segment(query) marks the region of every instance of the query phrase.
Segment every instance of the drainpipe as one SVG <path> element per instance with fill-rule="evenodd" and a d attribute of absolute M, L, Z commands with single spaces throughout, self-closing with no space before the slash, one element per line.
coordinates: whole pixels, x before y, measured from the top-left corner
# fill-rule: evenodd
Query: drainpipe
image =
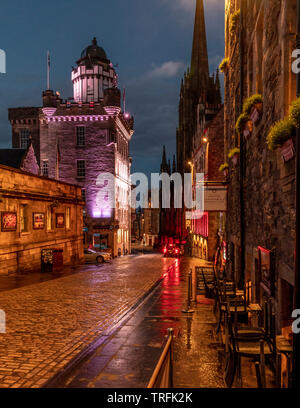
<path fill-rule="evenodd" d="M 300 199 L 299 201 L 300 193 L 300 130 L 298 127 L 296 130 L 296 165 L 295 172 L 296 196 L 295 201 L 296 214 L 295 237 L 295 277 L 294 300 L 294 309 L 300 309 Z M 293 382 L 293 388 L 300 388 L 300 334 L 293 334 L 293 374 L 292 378 Z M 297 0 L 297 25 L 296 48 L 300 50 L 300 0 Z M 297 77 L 297 97 L 300 97 L 300 75 L 298 72 Z"/>
<path fill-rule="evenodd" d="M 240 270 L 238 286 L 241 290 L 244 286 L 245 280 L 245 236 L 244 213 L 244 139 L 242 134 L 240 137 Z M 243 109 L 244 91 L 244 0 L 241 0 L 240 5 L 240 36 L 239 40 L 240 46 L 240 112 L 241 114 Z"/>

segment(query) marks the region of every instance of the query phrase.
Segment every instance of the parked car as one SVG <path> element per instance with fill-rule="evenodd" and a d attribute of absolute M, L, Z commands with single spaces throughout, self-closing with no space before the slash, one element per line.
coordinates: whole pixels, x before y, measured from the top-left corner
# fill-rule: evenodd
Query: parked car
<path fill-rule="evenodd" d="M 179 246 L 172 244 L 166 245 L 168 246 L 163 247 L 163 251 L 164 257 L 174 257 L 178 258 L 182 255 L 182 251 Z"/>
<path fill-rule="evenodd" d="M 102 263 L 111 261 L 112 258 L 111 253 L 107 252 L 98 252 L 94 250 L 90 249 L 84 249 L 84 253 L 86 262 L 91 263 Z"/>

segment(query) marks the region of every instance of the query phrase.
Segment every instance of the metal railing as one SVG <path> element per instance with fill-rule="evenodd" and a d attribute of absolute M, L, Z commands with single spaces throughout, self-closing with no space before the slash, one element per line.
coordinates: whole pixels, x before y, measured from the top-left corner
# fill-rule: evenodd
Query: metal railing
<path fill-rule="evenodd" d="M 166 344 L 159 360 L 148 384 L 147 388 L 173 388 L 173 342 L 174 336 L 173 338 L 174 329 L 169 327 L 168 332 L 168 338 Z"/>

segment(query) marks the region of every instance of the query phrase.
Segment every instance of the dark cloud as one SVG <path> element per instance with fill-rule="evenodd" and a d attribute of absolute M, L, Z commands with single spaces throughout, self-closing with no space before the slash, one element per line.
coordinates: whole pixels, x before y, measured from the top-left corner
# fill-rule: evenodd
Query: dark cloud
<path fill-rule="evenodd" d="M 133 158 L 133 171 L 154 172 L 158 171 L 161 159 L 162 147 L 165 143 L 170 159 L 175 150 L 175 143 L 180 83 L 181 77 L 190 60 L 192 41 L 195 0 L 153 0 L 149 2 L 142 0 L 112 0 L 108 2 L 72 0 L 52 0 L 51 3 L 37 0 L 2 0 L 0 20 L 0 48 L 5 50 L 7 55 L 7 75 L 0 75 L 0 147 L 9 146 L 11 131 L 7 116 L 7 107 L 32 105 L 39 106 L 41 102 L 41 94 L 46 82 L 46 55 L 48 48 L 51 53 L 51 82 L 53 90 L 59 90 L 64 98 L 72 95 L 72 86 L 70 78 L 71 69 L 83 49 L 95 35 L 112 61 L 119 64 L 118 72 L 121 88 L 126 87 L 127 103 L 128 110 L 135 116 L 135 133 L 132 140 L 131 151 Z M 218 0 L 204 1 L 205 6 L 210 65 L 211 70 L 215 70 L 223 56 L 224 50 L 224 1 Z"/>

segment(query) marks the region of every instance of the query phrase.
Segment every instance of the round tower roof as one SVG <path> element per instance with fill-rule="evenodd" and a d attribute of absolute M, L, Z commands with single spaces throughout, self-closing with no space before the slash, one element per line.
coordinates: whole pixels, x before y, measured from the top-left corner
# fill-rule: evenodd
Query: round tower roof
<path fill-rule="evenodd" d="M 106 53 L 103 48 L 98 46 L 97 41 L 98 40 L 94 37 L 92 41 L 92 44 L 87 47 L 82 51 L 81 55 L 80 60 L 87 59 L 94 61 L 95 60 L 107 61 L 107 57 Z"/>

